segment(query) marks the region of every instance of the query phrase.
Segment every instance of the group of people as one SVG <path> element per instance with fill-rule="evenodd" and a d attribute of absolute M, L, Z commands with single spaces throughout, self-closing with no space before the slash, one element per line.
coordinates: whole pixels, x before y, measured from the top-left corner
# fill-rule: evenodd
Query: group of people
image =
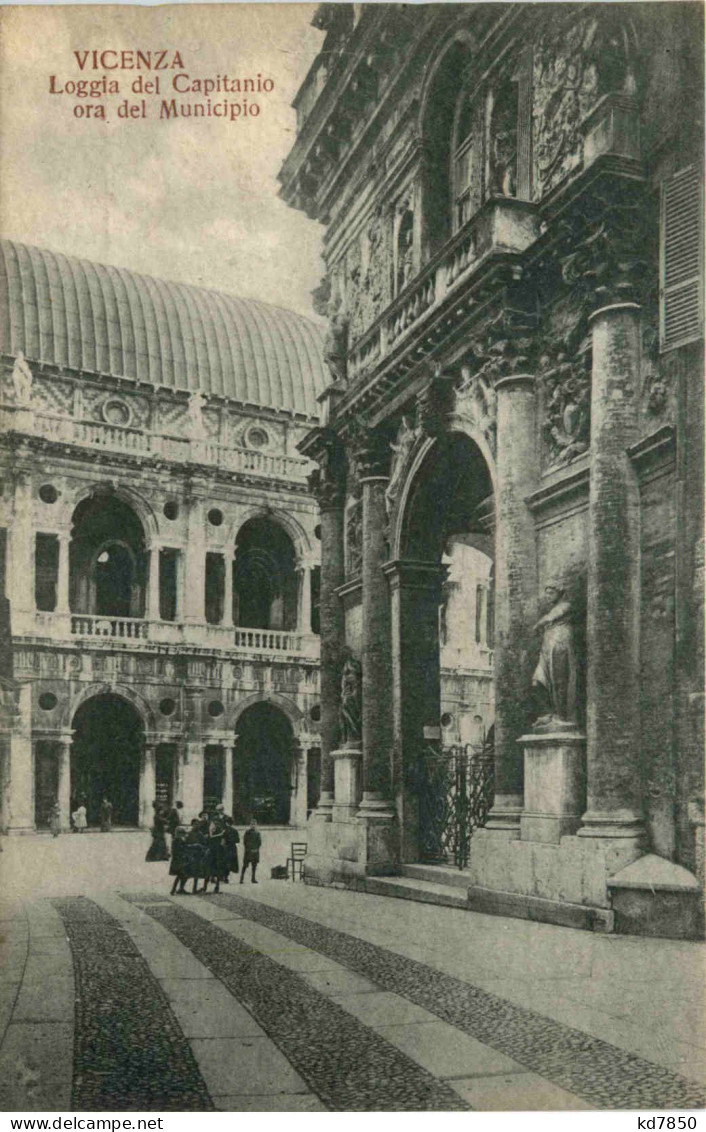
<path fill-rule="evenodd" d="M 88 826 L 87 815 L 87 810 L 84 797 L 80 797 L 77 801 L 76 807 L 71 811 L 71 827 L 72 831 L 80 834 L 85 833 Z M 104 795 L 99 808 L 99 818 L 101 832 L 108 832 L 112 831 L 113 815 L 113 806 L 108 797 Z M 58 837 L 62 828 L 60 801 L 56 798 L 49 812 L 49 828 L 53 837 Z"/>
<path fill-rule="evenodd" d="M 147 861 L 170 860 L 169 874 L 173 879 L 171 893 L 185 895 L 207 892 L 210 883 L 215 893 L 220 892 L 220 883 L 229 883 L 230 873 L 238 874 L 240 837 L 232 816 L 226 814 L 223 804 L 218 804 L 212 812 L 204 810 L 186 826 L 182 823 L 183 803 L 178 802 L 168 811 L 153 803 L 154 814 L 151 843 L 146 856 Z M 251 867 L 251 883 L 257 883 L 256 874 L 262 838 L 254 820 L 243 837 L 244 854 L 240 883 L 244 883 L 246 871 Z M 171 855 L 167 847 L 166 835 L 171 834 Z M 189 880 L 193 881 L 191 893 L 187 892 L 186 885 Z"/>

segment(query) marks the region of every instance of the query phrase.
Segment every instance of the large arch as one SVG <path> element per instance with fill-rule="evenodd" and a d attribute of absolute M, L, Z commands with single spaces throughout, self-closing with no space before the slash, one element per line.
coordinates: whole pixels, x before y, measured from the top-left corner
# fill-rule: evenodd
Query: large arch
<path fill-rule="evenodd" d="M 106 681 L 88 683 L 80 686 L 80 690 L 71 700 L 66 703 L 60 724 L 61 728 L 65 730 L 69 729 L 78 709 L 87 701 L 97 696 L 108 694 L 112 694 L 128 701 L 138 714 L 145 732 L 153 732 L 156 727 L 154 712 L 147 699 L 131 685 Z"/>
<path fill-rule="evenodd" d="M 297 567 L 297 559 L 295 546 L 287 530 L 268 513 L 254 515 L 240 526 L 236 540 L 233 570 L 233 613 L 235 624 L 240 627 L 258 629 L 295 630 L 298 622 L 300 576 Z"/>
<path fill-rule="evenodd" d="M 77 709 L 72 719 L 74 735 L 71 752 L 71 791 L 72 809 L 81 804 L 86 806 L 89 825 L 98 823 L 101 799 L 106 796 L 113 805 L 113 821 L 119 825 L 138 826 L 140 818 L 140 782 L 144 729 L 140 714 L 129 700 L 108 690 L 85 699 Z"/>
<path fill-rule="evenodd" d="M 254 819 L 264 825 L 290 824 L 295 748 L 295 736 L 291 718 L 279 705 L 267 699 L 261 698 L 242 707 L 238 714 L 237 734 L 233 763 L 233 811 L 236 822 L 247 822 Z"/>
<path fill-rule="evenodd" d="M 312 557 L 314 550 L 311 538 L 302 524 L 291 514 L 286 513 L 278 509 L 260 506 L 253 506 L 240 513 L 233 525 L 229 537 L 230 543 L 234 544 L 242 528 L 253 519 L 259 518 L 268 519 L 277 524 L 285 531 L 290 538 L 294 546 L 297 568 Z"/>
<path fill-rule="evenodd" d="M 395 776 L 395 790 L 402 823 L 402 859 L 418 861 L 431 842 L 423 826 L 426 809 L 420 806 L 422 776 L 420 770 L 427 745 L 440 746 L 442 735 L 442 646 L 447 666 L 460 672 L 474 667 L 470 657 L 474 650 L 489 657 L 488 628 L 492 620 L 493 549 L 492 518 L 494 487 L 491 466 L 480 445 L 464 430 L 451 430 L 438 437 L 422 439 L 412 455 L 394 519 L 391 564 L 386 568 L 391 587 L 395 701 L 394 712 L 395 745 L 399 761 Z M 472 718 L 475 710 L 472 704 L 466 706 Z"/>

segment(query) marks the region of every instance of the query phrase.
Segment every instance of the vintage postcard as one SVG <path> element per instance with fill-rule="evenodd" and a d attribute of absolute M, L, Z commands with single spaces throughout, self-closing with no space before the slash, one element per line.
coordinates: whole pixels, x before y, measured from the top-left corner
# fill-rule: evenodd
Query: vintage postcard
<path fill-rule="evenodd" d="M 160 1114 L 236 1112 L 584 1112 L 673 1112 L 668 1129 L 694 1129 L 705 1099 L 703 645 L 703 7 L 681 3 L 244 4 L 0 6 L 0 870 L 0 1109 L 12 1113 L 136 1114 L 115 1127 L 169 1128 Z"/>

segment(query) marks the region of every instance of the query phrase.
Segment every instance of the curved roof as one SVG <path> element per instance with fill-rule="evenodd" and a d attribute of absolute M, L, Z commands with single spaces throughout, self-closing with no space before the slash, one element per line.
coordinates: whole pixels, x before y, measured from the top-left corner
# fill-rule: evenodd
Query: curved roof
<path fill-rule="evenodd" d="M 200 287 L 170 282 L 4 240 L 0 242 L 0 351 L 11 354 L 24 353 L 27 358 L 73 369 L 133 378 L 159 386 L 220 395 L 240 402 L 318 416 L 316 399 L 327 383 L 322 354 L 322 333 L 314 323 L 291 311 Z"/>

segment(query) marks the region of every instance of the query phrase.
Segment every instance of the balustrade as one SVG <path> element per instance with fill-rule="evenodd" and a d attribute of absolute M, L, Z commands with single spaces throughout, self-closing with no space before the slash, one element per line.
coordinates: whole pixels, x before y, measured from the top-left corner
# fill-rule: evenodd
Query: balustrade
<path fill-rule="evenodd" d="M 147 639 L 149 635 L 148 630 L 148 622 L 142 619 L 107 616 L 82 615 L 71 615 L 71 632 L 73 636 L 104 637 L 129 640 Z"/>

